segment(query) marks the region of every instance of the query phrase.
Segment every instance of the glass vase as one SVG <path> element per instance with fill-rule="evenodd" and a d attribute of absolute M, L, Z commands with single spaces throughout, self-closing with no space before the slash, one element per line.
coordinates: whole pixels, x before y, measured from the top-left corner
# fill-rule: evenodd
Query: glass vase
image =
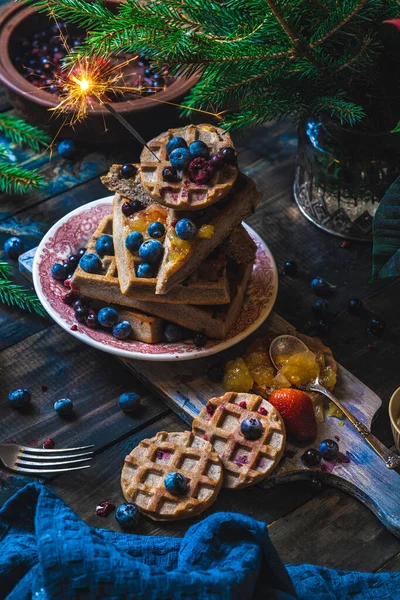
<path fill-rule="evenodd" d="M 298 129 L 298 152 L 294 193 L 295 199 L 302 213 L 317 226 L 330 233 L 348 239 L 372 241 L 372 221 L 379 202 L 391 184 L 400 173 L 400 134 L 373 134 L 345 128 L 333 123 L 325 123 L 319 120 L 309 119 L 305 126 Z"/>

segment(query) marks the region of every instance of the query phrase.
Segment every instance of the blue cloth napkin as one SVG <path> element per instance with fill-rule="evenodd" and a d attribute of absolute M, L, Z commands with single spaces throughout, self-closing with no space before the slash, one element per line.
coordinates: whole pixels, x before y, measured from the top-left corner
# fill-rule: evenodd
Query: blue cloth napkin
<path fill-rule="evenodd" d="M 400 597 L 400 576 L 396 573 L 375 574 L 342 572 L 307 565 L 284 568 L 269 538 L 266 524 L 242 515 L 227 513 L 213 514 L 190 528 L 182 539 L 145 536 L 112 532 L 87 526 L 50 489 L 33 482 L 15 494 L 0 510 L 0 597 L 9 600 L 122 600 L 158 599 L 189 600 L 244 600 L 248 598 L 268 600 L 335 600 L 339 598 L 393 600 Z"/>

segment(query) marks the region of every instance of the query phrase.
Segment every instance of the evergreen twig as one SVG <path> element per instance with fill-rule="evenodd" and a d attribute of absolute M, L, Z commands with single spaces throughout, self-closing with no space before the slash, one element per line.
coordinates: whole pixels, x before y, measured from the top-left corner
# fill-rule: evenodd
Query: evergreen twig
<path fill-rule="evenodd" d="M 10 163 L 0 160 L 0 190 L 1 192 L 22 194 L 27 192 L 30 187 L 40 188 L 44 185 L 45 181 L 44 177 L 35 169 L 27 169 L 16 164 Z"/>
<path fill-rule="evenodd" d="M 0 131 L 7 139 L 16 144 L 22 146 L 26 145 L 38 153 L 43 148 L 50 144 L 50 137 L 44 132 L 36 127 L 31 125 L 22 119 L 6 113 L 0 113 Z"/>
<path fill-rule="evenodd" d="M 10 279 L 0 279 L 0 302 L 1 302 L 9 306 L 16 306 L 29 312 L 37 314 L 44 317 L 46 313 L 38 298 L 34 293 L 20 285 L 14 284 Z"/>

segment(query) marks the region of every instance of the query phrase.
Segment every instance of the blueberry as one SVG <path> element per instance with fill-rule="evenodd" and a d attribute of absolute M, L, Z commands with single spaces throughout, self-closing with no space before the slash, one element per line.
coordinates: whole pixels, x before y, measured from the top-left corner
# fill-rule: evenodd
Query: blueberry
<path fill-rule="evenodd" d="M 154 265 L 152 265 L 148 263 L 143 263 L 139 264 L 136 270 L 136 276 L 140 278 L 144 278 L 146 279 L 155 277 L 155 270 Z"/>
<path fill-rule="evenodd" d="M 197 228 L 195 224 L 188 218 L 184 218 L 179 220 L 176 224 L 175 228 L 175 232 L 178 237 L 184 240 L 192 240 L 196 234 Z"/>
<path fill-rule="evenodd" d="M 144 70 L 144 76 L 148 78 L 153 76 L 154 74 L 151 68 L 149 67 Z"/>
<path fill-rule="evenodd" d="M 89 310 L 87 307 L 83 306 L 78 306 L 75 311 L 75 317 L 78 322 L 84 324 L 89 314 Z"/>
<path fill-rule="evenodd" d="M 140 246 L 139 251 L 139 256 L 145 261 L 151 263 L 158 263 L 161 259 L 164 251 L 163 244 L 157 240 L 151 239 L 146 241 Z"/>
<path fill-rule="evenodd" d="M 74 303 L 78 301 L 78 296 L 77 292 L 73 291 L 69 292 L 67 292 L 63 297 L 63 302 L 67 305 L 71 306 Z"/>
<path fill-rule="evenodd" d="M 315 477 L 311 479 L 310 484 L 311 491 L 314 493 L 319 493 L 323 490 L 324 486 L 321 480 Z"/>
<path fill-rule="evenodd" d="M 176 168 L 172 167 L 165 167 L 162 172 L 162 176 L 164 181 L 171 182 L 176 182 L 180 180 L 180 178 L 176 169 Z"/>
<path fill-rule="evenodd" d="M 257 418 L 246 418 L 241 422 L 240 426 L 241 432 L 246 439 L 251 440 L 255 440 L 259 439 L 262 435 L 264 430 L 261 421 Z"/>
<path fill-rule="evenodd" d="M 330 328 L 331 324 L 330 320 L 324 319 L 320 319 L 317 323 L 316 328 L 318 333 L 323 335 L 329 333 Z"/>
<path fill-rule="evenodd" d="M 90 309 L 87 318 L 86 316 L 85 324 L 90 328 L 95 329 L 97 326 L 98 325 L 97 314 L 95 311 L 91 310 Z"/>
<path fill-rule="evenodd" d="M 189 147 L 189 150 L 193 158 L 200 157 L 207 159 L 209 158 L 209 151 L 208 147 L 206 143 L 200 140 L 199 140 L 192 142 Z"/>
<path fill-rule="evenodd" d="M 324 459 L 331 460 L 337 458 L 339 451 L 339 447 L 336 441 L 329 439 L 324 439 L 319 445 L 319 451 L 321 455 Z"/>
<path fill-rule="evenodd" d="M 305 451 L 301 457 L 301 458 L 306 465 L 311 467 L 312 466 L 316 466 L 320 464 L 321 460 L 321 455 L 319 451 L 313 448 L 310 448 Z"/>
<path fill-rule="evenodd" d="M 322 296 L 326 296 L 330 294 L 332 290 L 336 287 L 329 283 L 324 279 L 320 277 L 316 277 L 311 281 L 310 285 L 313 290 L 317 295 Z"/>
<path fill-rule="evenodd" d="M 178 169 L 184 170 L 192 159 L 192 157 L 188 149 L 180 147 L 172 151 L 169 158 L 170 162 L 172 166 Z"/>
<path fill-rule="evenodd" d="M 114 255 L 114 249 L 113 240 L 112 236 L 104 234 L 100 236 L 97 240 L 95 245 L 95 249 L 97 253 L 100 257 L 104 257 L 105 255 L 112 256 Z"/>
<path fill-rule="evenodd" d="M 76 151 L 76 149 L 75 145 L 73 141 L 69 139 L 60 142 L 57 147 L 58 153 L 61 157 L 69 159 L 73 157 Z"/>
<path fill-rule="evenodd" d="M 100 273 L 102 269 L 102 263 L 99 257 L 95 254 L 90 253 L 82 256 L 79 262 L 80 267 L 87 273 L 96 274 Z"/>
<path fill-rule="evenodd" d="M 298 267 L 296 262 L 292 260 L 287 260 L 284 265 L 283 274 L 286 275 L 290 277 L 296 276 L 297 274 Z"/>
<path fill-rule="evenodd" d="M 220 153 L 223 157 L 226 163 L 234 165 L 236 165 L 237 159 L 236 150 L 232 147 L 225 147 L 221 149 Z"/>
<path fill-rule="evenodd" d="M 361 300 L 357 298 L 351 298 L 348 303 L 348 312 L 352 315 L 358 315 L 362 312 L 363 308 L 363 304 Z"/>
<path fill-rule="evenodd" d="M 12 259 L 17 259 L 24 250 L 24 244 L 22 240 L 18 237 L 13 236 L 7 239 L 4 244 L 4 249 L 8 257 Z"/>
<path fill-rule="evenodd" d="M 25 389 L 17 389 L 10 392 L 8 396 L 8 400 L 10 404 L 13 408 L 21 408 L 25 407 L 30 404 L 31 400 L 31 394 L 28 389 L 24 388 Z"/>
<path fill-rule="evenodd" d="M 132 328 L 131 324 L 127 321 L 126 320 L 120 322 L 115 325 L 112 332 L 114 337 L 120 340 L 126 340 L 132 333 Z"/>
<path fill-rule="evenodd" d="M 123 529 L 131 529 L 135 527 L 139 524 L 140 518 L 140 511 L 137 505 L 133 503 L 126 503 L 128 504 L 123 504 L 118 507 L 115 514 L 116 519 Z"/>
<path fill-rule="evenodd" d="M 80 248 L 77 253 L 78 257 L 80 258 L 85 254 L 86 250 L 86 248 Z"/>
<path fill-rule="evenodd" d="M 137 168 L 133 164 L 129 163 L 126 163 L 121 166 L 120 171 L 120 177 L 124 179 L 129 179 L 135 176 L 137 172 Z"/>
<path fill-rule="evenodd" d="M 223 167 L 225 164 L 225 160 L 222 154 L 218 153 L 217 154 L 213 156 L 210 160 L 211 164 L 215 169 L 219 169 Z"/>
<path fill-rule="evenodd" d="M 166 147 L 166 151 L 169 156 L 175 149 L 180 148 L 187 148 L 187 143 L 182 137 L 176 136 L 172 138 L 171 138 L 167 144 Z"/>
<path fill-rule="evenodd" d="M 148 227 L 148 234 L 153 238 L 162 238 L 165 234 L 165 229 L 164 225 L 160 222 L 152 222 Z"/>
<path fill-rule="evenodd" d="M 164 485 L 167 491 L 174 495 L 182 495 L 186 494 L 189 488 L 189 483 L 187 479 L 183 474 L 176 472 L 172 472 L 167 474 L 164 480 Z"/>
<path fill-rule="evenodd" d="M 382 320 L 376 317 L 370 319 L 367 329 L 368 334 L 374 335 L 380 337 L 384 332 L 386 325 L 386 323 Z"/>
<path fill-rule="evenodd" d="M 125 241 L 125 245 L 127 249 L 133 252 L 138 251 L 143 242 L 143 236 L 141 232 L 137 231 L 132 231 L 127 236 Z"/>
<path fill-rule="evenodd" d="M 65 265 L 68 272 L 69 273 L 73 273 L 75 270 L 79 262 L 80 258 L 78 255 L 70 255 Z"/>
<path fill-rule="evenodd" d="M 100 325 L 106 328 L 112 328 L 118 321 L 118 314 L 116 310 L 110 307 L 106 307 L 99 310 L 97 317 Z"/>
<path fill-rule="evenodd" d="M 224 376 L 225 367 L 225 363 L 222 359 L 216 361 L 210 365 L 207 372 L 207 376 L 210 381 L 217 382 L 221 382 Z"/>
<path fill-rule="evenodd" d="M 59 415 L 63 417 L 67 416 L 71 416 L 73 412 L 73 402 L 68 398 L 61 398 L 63 399 L 56 400 L 54 404 L 54 409 Z"/>
<path fill-rule="evenodd" d="M 128 413 L 136 411 L 140 405 L 140 397 L 137 393 L 133 392 L 128 392 L 120 395 L 118 401 L 118 405 L 121 410 Z"/>
<path fill-rule="evenodd" d="M 207 338 L 205 334 L 203 332 L 199 332 L 195 334 L 193 338 L 193 342 L 196 347 L 201 347 L 205 346 L 207 342 Z"/>
<path fill-rule="evenodd" d="M 143 205 L 140 201 L 136 200 L 132 201 L 123 203 L 121 209 L 123 214 L 128 217 L 137 212 L 143 209 Z"/>
<path fill-rule="evenodd" d="M 166 327 L 164 331 L 164 336 L 166 341 L 170 343 L 174 343 L 178 342 L 182 340 L 184 336 L 184 331 L 182 327 L 178 325 L 171 323 L 166 326 Z"/>
<path fill-rule="evenodd" d="M 66 268 L 66 267 L 59 263 L 57 263 L 52 266 L 51 273 L 53 278 L 59 281 L 63 281 L 67 278 L 68 272 Z"/>
<path fill-rule="evenodd" d="M 329 310 L 329 305 L 327 301 L 323 299 L 319 299 L 313 304 L 312 309 L 312 310 L 316 315 L 321 316 L 327 314 Z"/>

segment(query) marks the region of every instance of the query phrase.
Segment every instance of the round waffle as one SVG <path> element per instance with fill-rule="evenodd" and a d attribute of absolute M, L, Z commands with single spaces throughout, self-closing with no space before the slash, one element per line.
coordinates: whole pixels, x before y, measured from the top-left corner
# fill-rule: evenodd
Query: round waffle
<path fill-rule="evenodd" d="M 179 432 L 173 433 L 159 432 L 154 438 L 144 440 L 126 457 L 121 476 L 121 484 L 123 493 L 128 502 L 133 502 L 138 505 L 142 512 L 154 520 L 173 520 L 189 518 L 198 515 L 208 508 L 215 500 L 222 485 L 223 469 L 220 459 L 213 449 L 210 443 L 202 439 L 196 438 L 192 432 Z M 189 479 L 189 488 L 187 494 L 180 496 L 174 495 L 167 491 L 164 485 L 164 479 L 170 472 L 179 472 Z"/>
<path fill-rule="evenodd" d="M 243 488 L 253 485 L 268 476 L 277 465 L 281 458 L 285 447 L 286 436 L 284 423 L 278 411 L 267 401 L 260 396 L 253 394 L 228 392 L 223 396 L 210 399 L 192 424 L 192 429 L 195 435 L 210 442 L 222 461 L 224 469 L 223 487 L 232 488 Z M 240 431 L 240 423 L 245 419 L 257 417 L 263 425 L 263 432 L 260 438 L 256 440 L 247 440 Z"/>
<path fill-rule="evenodd" d="M 163 180 L 162 173 L 164 168 L 170 166 L 166 146 L 170 139 L 175 136 L 183 137 L 189 146 L 193 141 L 200 140 L 206 143 L 212 157 L 225 147 L 234 147 L 229 134 L 220 128 L 207 124 L 193 125 L 175 129 L 170 129 L 156 137 L 147 144 L 160 161 L 144 146 L 140 159 L 140 172 L 143 188 L 157 202 L 177 210 L 197 210 L 212 204 L 227 195 L 235 182 L 238 172 L 237 166 L 227 164 L 215 172 L 208 184 L 200 184 L 192 182 L 183 173 L 181 181 L 175 182 L 167 182 Z"/>

